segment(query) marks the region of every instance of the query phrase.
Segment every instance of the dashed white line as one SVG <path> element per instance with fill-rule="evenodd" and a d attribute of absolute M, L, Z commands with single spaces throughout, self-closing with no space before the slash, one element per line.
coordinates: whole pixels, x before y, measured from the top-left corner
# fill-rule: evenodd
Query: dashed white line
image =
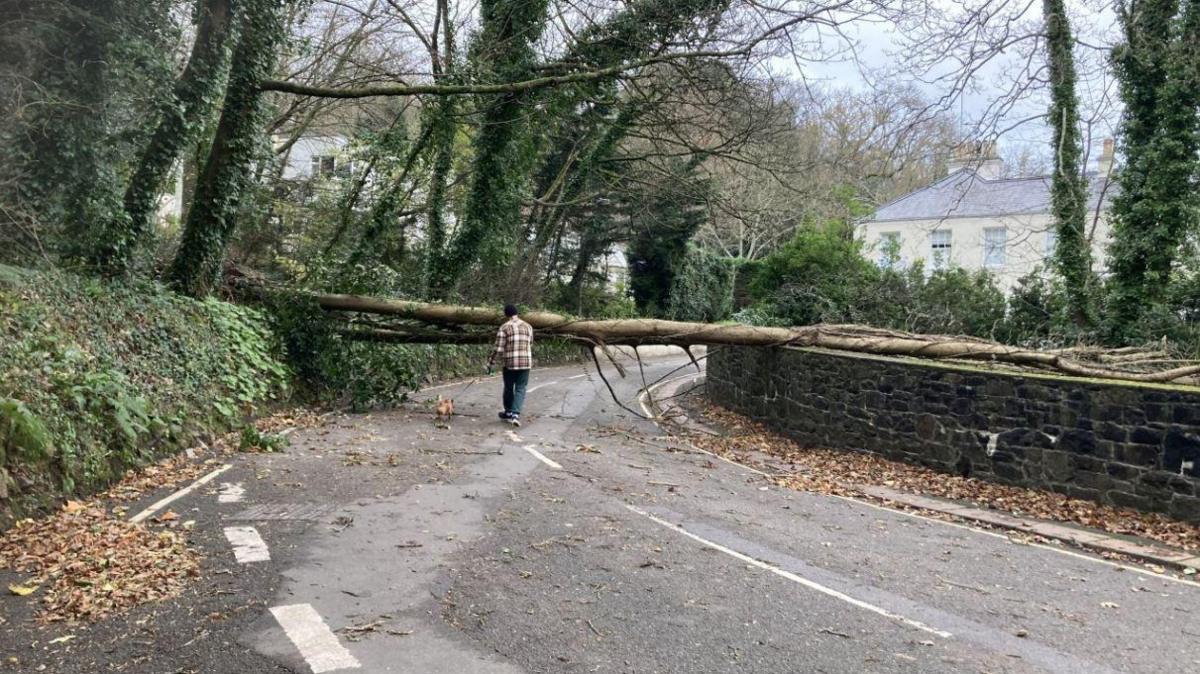
<path fill-rule="evenodd" d="M 663 526 L 679 533 L 708 547 L 789 580 L 855 606 L 909 626 L 945 638 L 952 638 L 952 633 L 932 627 L 921 622 L 903 616 L 888 610 L 860 600 L 794 573 L 754 558 L 692 533 L 681 526 L 662 519 L 635 506 L 626 504 L 626 508 Z"/>
<path fill-rule="evenodd" d="M 540 461 L 552 468 L 560 470 L 563 469 L 561 465 L 545 456 L 538 451 L 533 444 L 524 445 L 524 449 Z"/>
<path fill-rule="evenodd" d="M 139 513 L 129 520 L 133 523 L 140 523 L 148 518 L 160 509 L 180 498 L 190 493 L 199 487 L 211 481 L 232 467 L 232 464 L 224 464 L 219 468 L 201 477 L 187 487 L 179 490 L 155 503 Z"/>
<path fill-rule="evenodd" d="M 242 483 L 222 483 L 218 495 L 218 502 L 223 503 L 234 503 L 242 501 L 245 494 L 245 490 Z"/>
<path fill-rule="evenodd" d="M 361 664 L 338 640 L 315 609 L 310 604 L 298 604 L 271 608 L 271 612 L 314 673 L 319 674 L 341 669 L 361 668 Z"/>
<path fill-rule="evenodd" d="M 244 564 L 271 560 L 267 545 L 255 528 L 251 526 L 224 527 L 224 534 L 231 545 L 236 559 L 239 563 Z"/>

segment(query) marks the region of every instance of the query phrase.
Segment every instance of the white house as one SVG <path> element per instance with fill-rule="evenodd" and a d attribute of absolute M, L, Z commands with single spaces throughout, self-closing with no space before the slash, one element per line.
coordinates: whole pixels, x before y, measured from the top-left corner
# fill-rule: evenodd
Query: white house
<path fill-rule="evenodd" d="M 928 186 L 880 206 L 871 218 L 858 224 L 858 232 L 882 264 L 910 264 L 922 259 L 927 269 L 957 266 L 969 270 L 985 269 L 993 275 L 999 287 L 1007 292 L 1015 286 L 1018 279 L 1049 260 L 1056 242 L 1050 206 L 1050 176 L 1002 178 L 1003 164 L 995 155 L 994 144 L 982 143 L 956 154 L 947 176 Z M 1088 237 L 1092 245 L 1095 269 L 1103 270 L 1109 238 L 1108 206 L 1114 189 L 1108 178 L 1112 167 L 1113 141 L 1106 140 L 1096 171 L 1089 174 Z"/>
<path fill-rule="evenodd" d="M 345 173 L 350 169 L 350 164 L 346 157 L 346 151 L 349 140 L 346 136 L 334 135 L 306 135 L 297 139 L 286 154 L 282 175 L 284 180 L 294 180 L 332 176 Z M 276 145 L 282 144 L 282 139 L 276 138 Z"/>

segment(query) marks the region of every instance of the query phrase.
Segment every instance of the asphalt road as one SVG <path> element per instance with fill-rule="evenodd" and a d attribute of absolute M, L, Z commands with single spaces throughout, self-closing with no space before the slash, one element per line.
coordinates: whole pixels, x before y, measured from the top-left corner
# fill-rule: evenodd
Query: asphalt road
<path fill-rule="evenodd" d="M 751 471 L 677 448 L 659 429 L 616 406 L 599 379 L 579 366 L 535 371 L 523 427 L 514 431 L 495 419 L 498 379 L 426 392 L 455 396 L 459 416 L 440 429 L 425 406 L 338 418 L 325 427 L 298 431 L 281 454 L 240 455 L 219 479 L 175 503 L 175 510 L 197 521 L 195 539 L 205 552 L 204 577 L 183 597 L 75 632 L 81 637 L 52 647 L 47 642 L 70 629 L 38 632 L 21 621 L 10 621 L 0 642 L 6 653 L 22 644 L 20 670 L 61 672 L 419 672 L 425 674 L 554 672 L 1200 672 L 1200 587 L 1075 552 L 1016 544 L 1005 537 L 834 497 L 776 489 Z M 632 402 L 641 379 L 614 381 L 621 399 Z M 654 379 L 681 364 L 667 359 L 646 368 Z"/>

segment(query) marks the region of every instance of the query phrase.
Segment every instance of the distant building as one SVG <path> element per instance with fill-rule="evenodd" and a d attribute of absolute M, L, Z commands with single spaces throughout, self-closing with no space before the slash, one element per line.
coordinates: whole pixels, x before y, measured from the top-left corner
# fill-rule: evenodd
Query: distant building
<path fill-rule="evenodd" d="M 296 140 L 287 153 L 282 175 L 283 180 L 299 180 L 317 178 L 328 178 L 349 173 L 352 167 L 348 159 L 346 151 L 349 140 L 345 135 L 305 135 Z"/>
<path fill-rule="evenodd" d="M 616 243 L 595 263 L 595 270 L 603 274 L 606 280 L 606 287 L 611 292 L 629 289 L 629 268 L 624 243 Z"/>
<path fill-rule="evenodd" d="M 1049 261 L 1057 242 L 1051 212 L 1050 177 L 1002 178 L 1003 164 L 995 153 L 994 143 L 978 143 L 957 152 L 944 179 L 878 207 L 872 218 L 860 223 L 857 230 L 882 265 L 897 264 L 907 266 L 921 259 L 929 270 L 954 266 L 970 270 L 985 269 L 993 275 L 1002 290 L 1012 290 L 1018 279 Z M 1095 269 L 1103 270 L 1110 236 L 1108 207 L 1115 188 L 1109 180 L 1113 158 L 1113 142 L 1107 139 L 1095 172 L 1090 173 L 1087 228 L 1093 251 Z"/>

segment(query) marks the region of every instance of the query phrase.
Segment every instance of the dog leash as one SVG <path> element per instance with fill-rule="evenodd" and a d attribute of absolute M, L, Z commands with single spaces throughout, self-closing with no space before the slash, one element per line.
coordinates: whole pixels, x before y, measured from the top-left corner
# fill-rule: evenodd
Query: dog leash
<path fill-rule="evenodd" d="M 456 397 L 461 397 L 472 385 L 478 381 L 482 377 L 475 377 L 475 378 L 467 382 L 465 386 L 456 394 Z"/>

